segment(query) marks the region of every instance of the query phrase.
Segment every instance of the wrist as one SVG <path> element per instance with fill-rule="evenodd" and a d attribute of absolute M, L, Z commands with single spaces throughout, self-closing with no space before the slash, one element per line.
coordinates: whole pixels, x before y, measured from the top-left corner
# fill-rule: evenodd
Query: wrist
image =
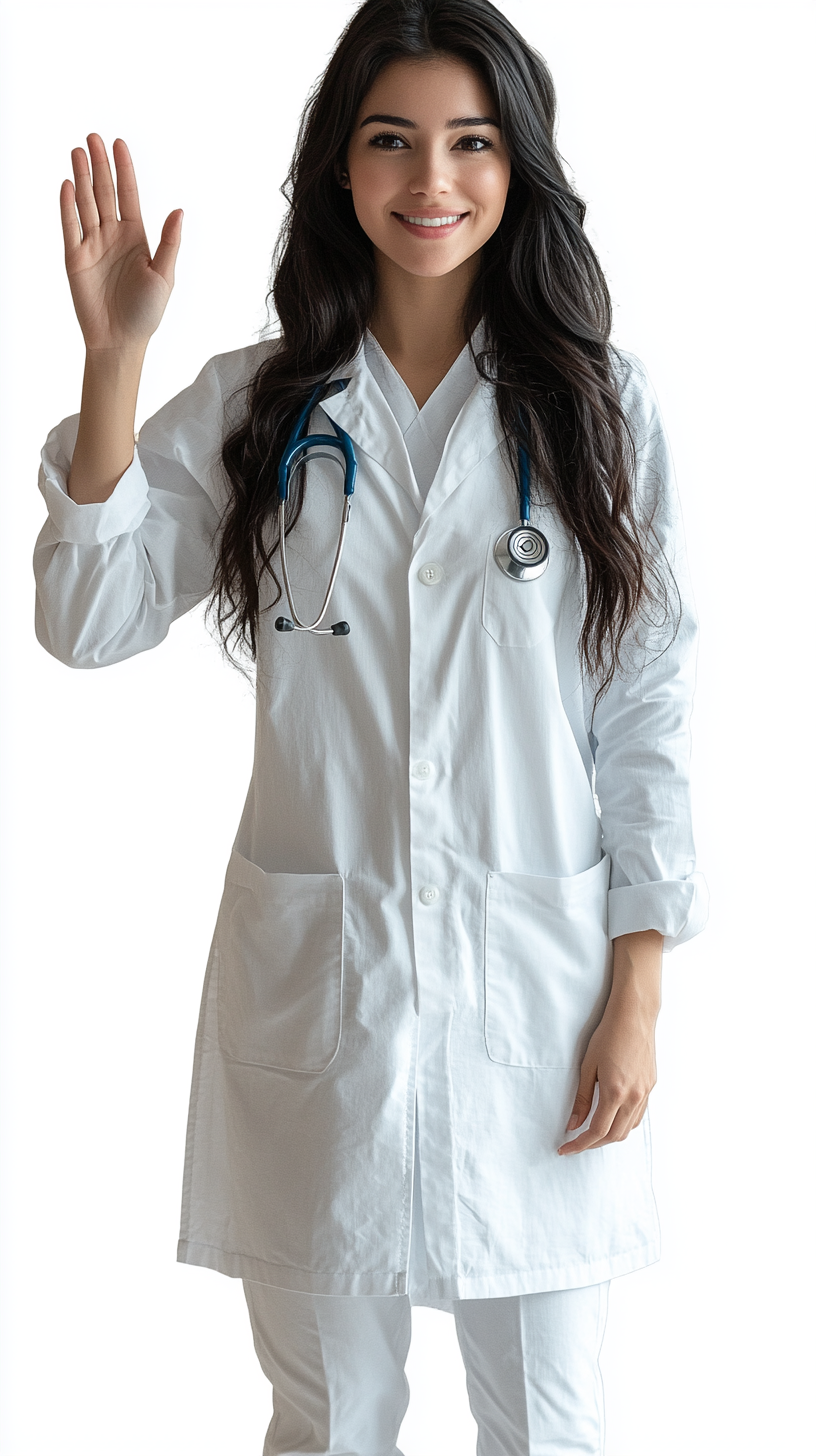
<path fill-rule="evenodd" d="M 613 940 L 613 970 L 610 1000 L 638 1007 L 641 1013 L 655 1019 L 659 1013 L 661 998 L 663 936 L 658 932 L 649 930 L 621 936 Z"/>
<path fill-rule="evenodd" d="M 86 371 L 123 372 L 141 371 L 146 353 L 148 340 L 142 342 L 95 348 L 86 346 L 85 357 Z"/>

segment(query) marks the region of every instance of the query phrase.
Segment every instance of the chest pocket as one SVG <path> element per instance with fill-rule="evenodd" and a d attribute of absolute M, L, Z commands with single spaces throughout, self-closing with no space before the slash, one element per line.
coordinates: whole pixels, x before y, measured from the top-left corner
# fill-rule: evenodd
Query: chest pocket
<path fill-rule="evenodd" d="M 607 936 L 607 897 L 610 861 L 605 855 L 598 864 L 573 877 L 554 878 L 508 873 L 489 873 L 487 885 L 485 945 L 485 1037 L 488 1056 L 495 1062 L 517 1067 L 566 1068 L 579 1066 L 590 1036 L 604 1009 L 611 982 L 611 944 Z"/>
<path fill-rule="evenodd" d="M 267 874 L 233 850 L 214 937 L 218 963 L 218 1040 L 223 1053 L 238 1061 L 281 1070 L 317 1073 L 326 1070 L 338 1051 L 341 1036 L 343 965 L 344 880 L 340 874 Z"/>
<path fill-rule="evenodd" d="M 540 523 L 551 547 L 547 568 L 541 576 L 531 581 L 520 581 L 508 577 L 495 559 L 494 548 L 498 533 L 488 540 L 485 554 L 481 617 L 482 627 L 499 646 L 524 647 L 534 646 L 553 635 L 562 597 L 569 554 L 559 529 L 548 519 Z"/>

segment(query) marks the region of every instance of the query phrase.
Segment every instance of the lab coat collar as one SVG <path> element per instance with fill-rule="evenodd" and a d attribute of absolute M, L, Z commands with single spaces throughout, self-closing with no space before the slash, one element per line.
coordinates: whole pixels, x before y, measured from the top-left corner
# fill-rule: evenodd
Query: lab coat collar
<path fill-rule="evenodd" d="M 349 434 L 356 447 L 383 466 L 409 496 L 420 514 L 426 516 L 436 510 L 483 459 L 497 449 L 503 437 L 498 419 L 493 388 L 481 378 L 466 401 L 449 434 L 436 476 L 424 501 L 417 486 L 402 433 L 366 362 L 363 343 L 352 362 L 334 372 L 332 378 L 349 378 L 349 386 L 321 403 L 322 410 Z"/>

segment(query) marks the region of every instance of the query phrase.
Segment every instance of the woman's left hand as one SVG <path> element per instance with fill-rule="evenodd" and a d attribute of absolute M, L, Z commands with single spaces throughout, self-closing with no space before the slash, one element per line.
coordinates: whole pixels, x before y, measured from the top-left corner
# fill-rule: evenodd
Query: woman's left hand
<path fill-rule="evenodd" d="M 663 936 L 651 930 L 620 936 L 613 943 L 614 950 L 612 987 L 604 1014 L 590 1040 L 581 1067 L 578 1089 L 566 1132 L 579 1128 L 589 1115 L 597 1083 L 599 1100 L 588 1127 L 577 1137 L 558 1148 L 560 1155 L 570 1155 L 625 1139 L 642 1120 L 656 1079 L 655 1026 L 659 1010 Z"/>

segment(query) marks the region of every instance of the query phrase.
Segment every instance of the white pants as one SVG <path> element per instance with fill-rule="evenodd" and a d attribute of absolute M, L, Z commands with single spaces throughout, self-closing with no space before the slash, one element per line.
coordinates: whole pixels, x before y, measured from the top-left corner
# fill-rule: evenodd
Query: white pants
<path fill-rule="evenodd" d="M 395 1443 L 409 1400 L 404 1368 L 410 1342 L 411 1308 L 410 1297 L 314 1296 L 244 1281 L 256 1351 L 263 1369 L 273 1386 L 273 1413 L 262 1456 L 401 1456 Z M 457 1334 L 465 1365 L 470 1406 L 478 1427 L 478 1456 L 603 1456 L 603 1394 L 598 1360 L 605 1324 L 609 1284 L 582 1288 L 493 1299 L 461 1300 L 452 1303 Z"/>

